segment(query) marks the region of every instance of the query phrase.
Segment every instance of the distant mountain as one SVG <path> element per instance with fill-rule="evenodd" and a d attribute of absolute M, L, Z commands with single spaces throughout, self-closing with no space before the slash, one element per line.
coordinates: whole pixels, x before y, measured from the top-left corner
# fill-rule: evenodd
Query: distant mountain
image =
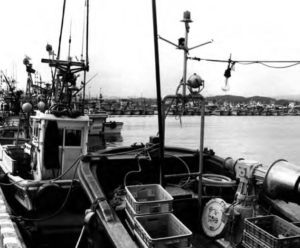
<path fill-rule="evenodd" d="M 219 103 L 221 104 L 225 102 L 231 103 L 233 104 L 244 103 L 248 103 L 251 101 L 260 102 L 258 103 L 265 104 L 272 104 L 272 103 L 280 105 L 288 105 L 290 101 L 291 100 L 286 99 L 282 99 L 260 96 L 245 97 L 241 96 L 227 95 L 218 95 L 216 96 L 205 97 L 207 101 L 211 101 L 215 103 Z"/>
<path fill-rule="evenodd" d="M 291 101 L 300 101 L 300 95 L 283 95 L 281 96 L 276 96 L 276 99 L 285 99 Z"/>
<path fill-rule="evenodd" d="M 268 104 L 276 102 L 276 99 L 274 98 L 269 97 L 257 96 L 253 96 L 248 98 L 247 97 L 248 101 L 254 101 L 259 102 L 264 104 Z"/>
<path fill-rule="evenodd" d="M 247 98 L 241 96 L 227 95 L 218 95 L 216 96 L 206 97 L 206 100 L 209 101 L 213 101 L 214 103 L 218 103 L 229 102 L 234 104 L 241 103 L 246 103 L 248 101 Z"/>
<path fill-rule="evenodd" d="M 204 98 L 207 102 L 209 101 L 215 103 L 222 104 L 225 102 L 235 104 L 241 103 L 243 104 L 247 104 L 251 101 L 260 102 L 258 103 L 265 104 L 274 104 L 279 105 L 286 106 L 292 101 L 296 102 L 294 103 L 296 104 L 300 104 L 300 96 L 299 94 L 298 98 L 294 95 L 295 96 L 290 96 L 291 98 L 288 96 L 273 97 L 257 96 L 245 97 L 241 96 L 229 95 L 218 95 L 214 96 L 210 96 Z M 155 104 L 156 102 L 156 98 L 152 98 L 132 97 L 123 98 L 117 97 L 105 97 L 104 100 L 105 102 L 109 102 L 113 101 L 117 102 L 121 100 L 124 101 L 129 101 L 133 103 L 150 104 Z"/>

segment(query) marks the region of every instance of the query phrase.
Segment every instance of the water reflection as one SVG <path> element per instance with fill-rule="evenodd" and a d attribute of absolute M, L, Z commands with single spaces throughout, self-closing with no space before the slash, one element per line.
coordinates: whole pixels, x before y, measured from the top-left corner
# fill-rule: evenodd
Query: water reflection
<path fill-rule="evenodd" d="M 95 151 L 106 149 L 106 148 L 119 146 L 123 142 L 123 138 L 121 134 L 103 134 L 99 135 L 90 135 L 88 138 L 88 152 L 97 152 Z"/>

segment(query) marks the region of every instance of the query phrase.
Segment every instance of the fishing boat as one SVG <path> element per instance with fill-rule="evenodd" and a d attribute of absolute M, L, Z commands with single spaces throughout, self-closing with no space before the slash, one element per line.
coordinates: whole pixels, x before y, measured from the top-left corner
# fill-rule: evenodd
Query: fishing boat
<path fill-rule="evenodd" d="M 21 90 L 16 90 L 16 84 L 14 79 L 9 79 L 2 70 L 0 74 L 7 86 L 7 89 L 2 90 L 0 94 L 1 109 L 0 128 L 0 143 L 3 144 L 24 143 L 28 138 L 24 128 L 26 116 L 25 118 L 24 114 L 20 111 L 21 98 L 22 92 Z M 2 89 L 5 87 L 1 87 Z"/>
<path fill-rule="evenodd" d="M 26 138 L 26 134 L 24 129 L 21 125 L 20 127 L 21 124 L 15 125 L 9 125 L 5 124 L 1 126 L 0 127 L 0 144 L 9 144 L 24 143 L 29 140 Z"/>
<path fill-rule="evenodd" d="M 88 114 L 90 121 L 89 135 L 94 135 L 113 134 L 121 134 L 121 133 L 124 123 L 119 121 L 107 121 L 108 115 L 105 111 L 101 111 L 101 112 L 92 113 Z"/>
<path fill-rule="evenodd" d="M 256 161 L 243 159 L 222 158 L 216 155 L 213 150 L 204 148 L 204 132 L 205 98 L 200 94 L 204 86 L 201 77 L 195 77 L 186 84 L 186 74 L 181 84 L 184 93 L 166 96 L 161 102 L 157 36 L 156 7 L 155 1 L 152 1 L 153 11 L 154 41 L 156 64 L 157 98 L 159 125 L 159 136 L 151 137 L 146 144 L 115 148 L 84 156 L 80 164 L 78 173 L 80 182 L 93 207 L 88 213 L 93 215 L 92 220 L 87 224 L 86 229 L 93 245 L 98 248 L 105 244 L 109 247 L 210 247 L 295 247 L 300 246 L 300 228 L 292 222 L 300 221 L 299 192 L 300 168 L 284 160 L 277 160 L 270 166 L 266 166 Z M 169 147 L 164 145 L 165 129 L 163 108 L 167 100 L 179 99 L 179 102 L 188 102 L 189 98 L 199 101 L 201 108 L 200 142 L 199 149 L 192 150 L 178 147 Z M 183 19 L 187 35 L 189 28 L 190 12 L 186 11 Z M 177 48 L 184 50 L 186 63 L 189 50 L 186 37 L 184 45 L 179 44 Z M 186 91 L 188 85 L 192 88 L 189 95 Z M 92 230 L 96 223 L 98 230 Z"/>
<path fill-rule="evenodd" d="M 109 113 L 103 109 L 101 105 L 103 101 L 103 98 L 101 92 L 100 95 L 98 102 L 98 106 L 95 106 L 95 103 L 93 107 L 88 109 L 87 115 L 88 115 L 90 119 L 90 123 L 89 134 L 91 136 L 97 135 L 112 134 L 121 134 L 122 126 L 123 128 L 124 123 L 120 121 L 108 121 Z"/>
<path fill-rule="evenodd" d="M 36 228 L 37 232 L 45 232 L 48 234 L 39 239 L 39 234 L 30 233 L 30 236 L 25 239 L 29 247 L 34 247 L 31 241 L 36 243 L 37 247 L 52 243 L 53 247 L 61 247 L 71 242 L 74 246 L 74 241 L 67 235 L 74 235 L 74 230 L 81 228 L 82 220 L 79 216 L 83 215 L 83 209 L 79 210 L 77 200 L 81 199 L 80 192 L 81 187 L 76 179 L 76 167 L 81 156 L 87 154 L 87 147 L 89 127 L 89 120 L 88 116 L 81 116 L 76 112 L 60 110 L 58 106 L 53 106 L 53 108 L 45 113 L 36 110 L 36 114 L 30 117 L 31 123 L 32 133 L 28 142 L 24 144 L 8 145 L 0 145 L 0 158 L 1 180 L 0 185 L 3 186 L 3 196 L 8 204 L 4 209 L 9 209 L 21 220 L 27 220 L 26 227 L 32 228 Z M 76 196 L 78 198 L 73 204 L 77 207 L 65 207 L 66 203 L 66 199 L 70 200 Z M 12 244 L 20 245 L 19 239 L 16 239 Z M 15 235 L 15 231 L 10 230 L 7 235 Z M 65 206 L 62 211 L 61 206 Z"/>
<path fill-rule="evenodd" d="M 89 208 L 87 199 L 79 183 L 76 172 L 80 158 L 87 154 L 90 118 L 83 114 L 84 104 L 84 96 L 82 110 L 74 109 L 72 101 L 74 93 L 79 90 L 76 86 L 78 74 L 83 72 L 84 76 L 83 86 L 86 82 L 86 73 L 89 69 L 88 46 L 86 48 L 86 58 L 79 61 L 73 61 L 70 56 L 71 37 L 69 43 L 69 55 L 67 60 L 61 60 L 60 55 L 61 40 L 59 44 L 58 51 L 54 52 L 51 45 L 47 44 L 46 49 L 49 54 L 49 59 L 42 59 L 42 63 L 47 63 L 51 68 L 52 82 L 51 97 L 49 101 L 37 104 L 37 108 L 33 108 L 34 100 L 30 90 L 31 80 L 27 81 L 27 87 L 22 109 L 30 126 L 29 133 L 29 140 L 24 144 L 0 144 L 0 151 L 1 219 L 0 229 L 1 229 L 0 247 L 75 247 L 79 235 L 84 222 L 83 218 L 85 209 Z M 64 1 L 60 38 L 62 34 L 66 1 Z M 88 2 L 85 9 L 88 24 Z M 87 31 L 86 44 L 88 43 L 88 33 Z M 32 70 L 27 72 L 31 74 Z"/>

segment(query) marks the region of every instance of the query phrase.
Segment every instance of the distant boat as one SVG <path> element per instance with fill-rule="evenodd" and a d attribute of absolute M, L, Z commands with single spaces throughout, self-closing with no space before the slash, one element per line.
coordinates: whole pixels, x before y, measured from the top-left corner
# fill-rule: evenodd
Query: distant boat
<path fill-rule="evenodd" d="M 132 110 L 128 109 L 126 110 L 124 110 L 123 114 L 126 115 L 131 115 L 132 114 Z"/>
<path fill-rule="evenodd" d="M 211 114 L 212 115 L 220 116 L 221 115 L 221 111 L 218 109 L 216 109 L 212 111 Z"/>
<path fill-rule="evenodd" d="M 103 133 L 106 134 L 120 134 L 124 124 L 123 122 L 110 121 L 108 122 L 104 122 L 103 125 Z"/>
<path fill-rule="evenodd" d="M 113 112 L 114 115 L 122 115 L 123 113 L 124 112 L 120 109 L 114 109 Z"/>
<path fill-rule="evenodd" d="M 115 121 L 106 121 L 108 117 L 108 115 L 105 111 L 102 111 L 94 113 L 88 115 L 90 119 L 89 135 L 95 135 L 117 133 L 115 134 L 120 134 L 124 123 L 123 122 Z"/>
<path fill-rule="evenodd" d="M 145 113 L 147 115 L 154 115 L 154 110 L 150 109 L 147 109 Z"/>
<path fill-rule="evenodd" d="M 134 109 L 132 112 L 133 115 L 141 115 L 141 110 L 139 109 Z"/>

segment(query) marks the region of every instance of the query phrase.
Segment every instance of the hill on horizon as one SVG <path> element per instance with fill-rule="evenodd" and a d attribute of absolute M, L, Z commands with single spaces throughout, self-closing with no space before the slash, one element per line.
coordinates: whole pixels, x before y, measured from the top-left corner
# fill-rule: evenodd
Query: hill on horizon
<path fill-rule="evenodd" d="M 272 97 L 258 96 L 245 97 L 241 96 L 229 95 L 218 95 L 214 96 L 206 97 L 207 102 L 208 101 L 212 101 L 216 103 L 222 103 L 226 102 L 234 104 L 243 103 L 248 103 L 251 101 L 260 102 L 258 103 L 265 104 L 272 104 L 272 103 L 280 105 L 288 105 L 290 102 L 290 100 L 286 99 L 277 99 Z"/>
<path fill-rule="evenodd" d="M 300 104 L 300 95 L 298 100 L 295 97 L 291 99 L 288 97 L 283 97 L 285 96 L 279 97 L 254 96 L 248 97 L 232 95 L 217 95 L 215 96 L 211 96 L 205 97 L 206 102 L 207 101 L 212 101 L 213 103 L 217 103 L 222 104 L 225 102 L 231 103 L 233 104 L 237 104 L 241 103 L 246 104 L 252 101 L 258 102 L 262 104 L 273 104 L 286 106 L 292 101 L 296 102 L 294 103 L 296 104 Z M 109 101 L 128 100 L 134 102 L 151 101 L 149 102 L 155 103 L 157 98 L 137 97 L 105 97 L 104 100 Z"/>

